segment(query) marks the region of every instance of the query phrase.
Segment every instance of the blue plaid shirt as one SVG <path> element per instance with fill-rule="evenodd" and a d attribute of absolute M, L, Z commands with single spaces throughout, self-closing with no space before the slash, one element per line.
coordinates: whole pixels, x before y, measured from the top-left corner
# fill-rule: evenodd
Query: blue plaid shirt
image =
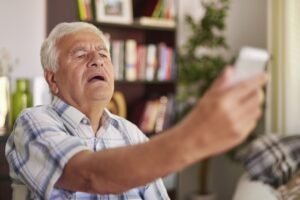
<path fill-rule="evenodd" d="M 165 200 L 169 198 L 161 179 L 151 183 L 128 191 L 118 195 L 106 194 L 108 195 L 97 195 L 79 192 L 73 192 L 53 187 L 62 174 L 64 167 L 70 158 L 79 152 L 85 150 L 99 151 L 103 149 L 124 146 L 132 144 L 141 143 L 147 141 L 146 136 L 134 125 L 128 121 L 112 114 L 105 110 L 102 117 L 102 125 L 95 135 L 87 117 L 77 109 L 67 104 L 58 98 L 55 98 L 51 105 L 36 107 L 24 110 L 15 123 L 14 129 L 6 144 L 6 155 L 10 168 L 10 175 L 13 181 L 12 187 L 14 191 L 15 199 L 19 199 L 18 195 L 25 199 L 76 199 L 127 200 L 125 199 L 134 200 L 144 199 L 153 200 Z"/>

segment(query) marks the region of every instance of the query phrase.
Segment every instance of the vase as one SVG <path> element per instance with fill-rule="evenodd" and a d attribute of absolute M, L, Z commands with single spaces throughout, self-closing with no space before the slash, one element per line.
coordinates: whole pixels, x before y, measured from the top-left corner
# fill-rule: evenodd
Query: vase
<path fill-rule="evenodd" d="M 12 123 L 14 123 L 21 111 L 25 108 L 31 107 L 32 105 L 32 95 L 30 91 L 30 87 L 29 80 L 25 79 L 17 79 L 16 82 L 16 89 L 15 91 L 12 95 Z"/>
<path fill-rule="evenodd" d="M 9 78 L 6 76 L 0 76 L 0 136 L 2 136 L 9 132 L 10 122 L 10 90 Z"/>

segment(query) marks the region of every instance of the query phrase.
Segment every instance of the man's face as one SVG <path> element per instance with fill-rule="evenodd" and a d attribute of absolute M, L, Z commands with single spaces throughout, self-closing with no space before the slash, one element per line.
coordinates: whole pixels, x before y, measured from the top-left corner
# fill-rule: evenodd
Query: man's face
<path fill-rule="evenodd" d="M 63 37 L 57 42 L 58 56 L 58 62 L 59 66 L 53 77 L 55 83 L 54 83 L 58 90 L 57 96 L 61 98 L 65 101 L 74 106 L 79 105 L 79 107 L 89 103 L 108 103 L 112 96 L 114 88 L 113 66 L 112 65 L 110 55 L 104 44 L 97 34 L 89 31 L 82 31 L 76 33 L 67 35 Z"/>

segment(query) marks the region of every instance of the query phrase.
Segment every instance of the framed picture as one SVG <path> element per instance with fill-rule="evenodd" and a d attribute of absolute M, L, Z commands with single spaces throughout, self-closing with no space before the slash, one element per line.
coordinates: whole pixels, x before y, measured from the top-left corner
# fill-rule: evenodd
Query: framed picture
<path fill-rule="evenodd" d="M 133 19 L 132 6 L 132 1 L 130 0 L 95 0 L 96 14 L 96 19 L 98 22 L 117 23 L 128 24 L 132 23 Z"/>

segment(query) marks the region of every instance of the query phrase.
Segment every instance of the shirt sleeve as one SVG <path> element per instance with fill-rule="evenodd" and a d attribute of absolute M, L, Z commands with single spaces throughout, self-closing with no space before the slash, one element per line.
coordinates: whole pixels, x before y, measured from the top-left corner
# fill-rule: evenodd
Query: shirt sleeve
<path fill-rule="evenodd" d="M 140 193 L 144 198 L 142 199 L 149 200 L 168 200 L 170 199 L 168 195 L 167 191 L 163 183 L 162 179 L 157 179 L 157 180 L 150 183 L 139 188 L 140 192 Z M 118 119 L 119 125 L 119 130 L 123 131 L 124 134 L 129 138 L 130 144 L 134 144 L 143 143 L 149 141 L 148 137 L 134 124 L 130 122 L 129 121 L 119 117 L 114 118 Z"/>
<path fill-rule="evenodd" d="M 152 199 L 159 200 L 167 200 L 171 199 L 169 197 L 166 189 L 161 178 L 154 181 L 152 182 L 143 187 L 143 193 L 142 191 L 145 200 L 154 200 Z M 128 129 L 125 131 L 132 134 L 128 135 L 132 138 L 130 138 L 133 142 L 134 143 L 143 143 L 149 141 L 149 138 L 135 125 L 130 122 L 127 121 L 126 129 Z"/>
<path fill-rule="evenodd" d="M 161 200 L 170 200 L 169 196 L 168 195 L 167 191 L 162 181 L 162 179 L 159 179 L 149 184 L 145 187 L 144 195 L 144 199 L 147 200 L 154 200 L 152 199 Z"/>
<path fill-rule="evenodd" d="M 79 139 L 68 134 L 67 134 L 63 124 L 47 115 L 41 115 L 37 116 L 29 112 L 25 112 L 20 116 L 15 124 L 15 127 L 6 145 L 6 156 L 10 166 L 11 174 L 15 174 L 17 178 L 21 180 L 31 192 L 41 199 L 49 199 L 54 186 L 57 181 L 62 174 L 64 167 L 70 158 L 79 152 L 88 149 Z"/>

